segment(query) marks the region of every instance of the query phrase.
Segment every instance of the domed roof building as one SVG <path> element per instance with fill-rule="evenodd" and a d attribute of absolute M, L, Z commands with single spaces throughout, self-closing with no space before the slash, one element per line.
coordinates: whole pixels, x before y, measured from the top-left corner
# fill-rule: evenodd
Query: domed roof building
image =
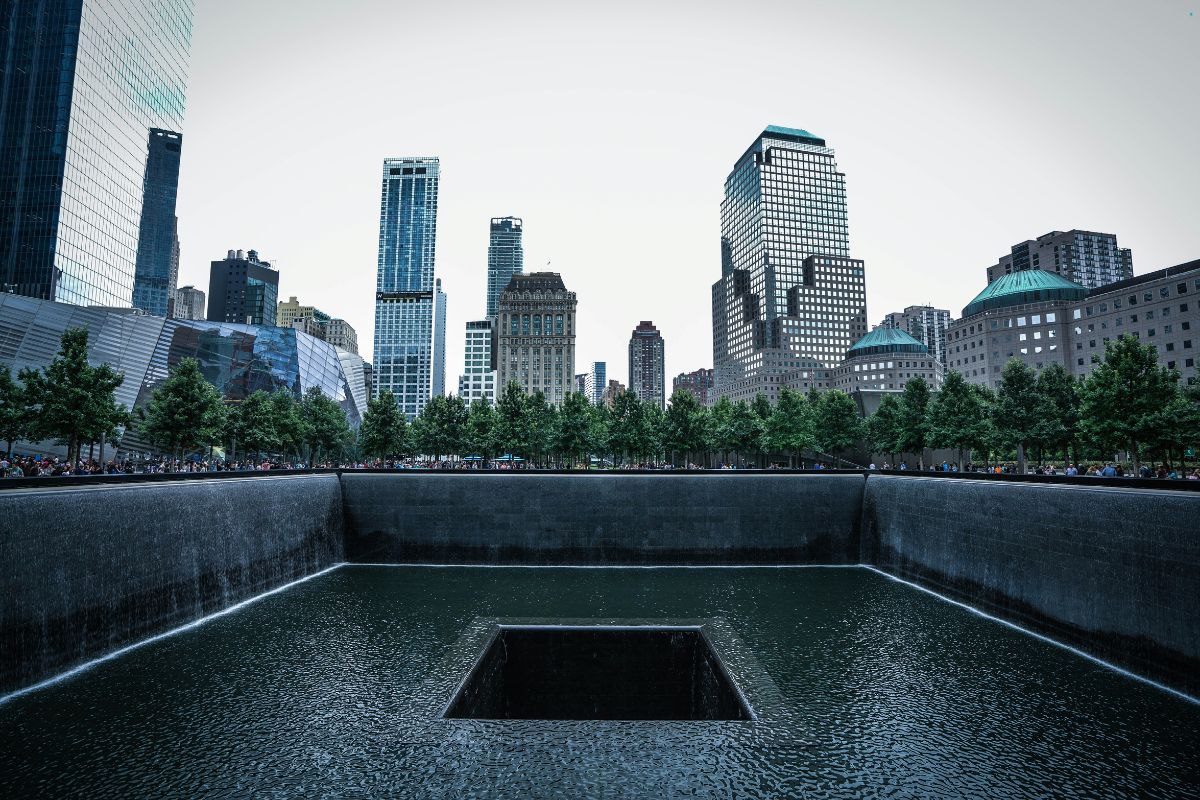
<path fill-rule="evenodd" d="M 833 371 L 831 387 L 843 390 L 855 396 L 863 413 L 873 413 L 883 395 L 889 392 L 900 393 L 909 380 L 921 377 L 934 389 L 941 385 L 942 369 L 925 344 L 904 331 L 896 328 L 878 327 L 868 333 L 848 349 L 842 363 Z"/>
<path fill-rule="evenodd" d="M 1056 274 L 1039 270 L 1022 270 L 999 278 L 992 282 L 963 309 L 963 319 L 988 311 L 1038 303 L 1055 302 L 1074 302 L 1084 299 L 1088 293 L 1087 289 Z"/>

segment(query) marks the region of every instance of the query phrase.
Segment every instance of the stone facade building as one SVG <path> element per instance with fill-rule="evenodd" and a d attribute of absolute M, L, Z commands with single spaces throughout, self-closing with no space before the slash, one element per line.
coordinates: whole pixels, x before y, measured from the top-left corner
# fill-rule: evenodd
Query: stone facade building
<path fill-rule="evenodd" d="M 515 381 L 528 395 L 540 390 L 550 404 L 561 405 L 566 394 L 574 390 L 575 323 L 577 302 L 575 293 L 567 290 L 559 273 L 541 272 L 513 276 L 497 301 L 497 387 L 500 392 L 511 381 Z"/>

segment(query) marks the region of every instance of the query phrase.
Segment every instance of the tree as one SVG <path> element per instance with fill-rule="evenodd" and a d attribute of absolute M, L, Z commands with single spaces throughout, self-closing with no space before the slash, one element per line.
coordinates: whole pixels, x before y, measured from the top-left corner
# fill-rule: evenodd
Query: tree
<path fill-rule="evenodd" d="M 1039 398 L 1039 417 L 1034 427 L 1033 436 L 1039 448 L 1046 448 L 1063 451 L 1065 457 L 1070 459 L 1070 451 L 1077 440 L 1079 429 L 1079 397 L 1076 380 L 1062 365 L 1055 363 L 1045 368 L 1038 374 L 1036 387 Z M 1079 461 L 1077 452 L 1075 462 Z"/>
<path fill-rule="evenodd" d="M 672 453 L 683 453 L 685 462 L 690 461 L 690 455 L 704 452 L 708 449 L 711 417 L 699 403 L 693 394 L 683 389 L 676 389 L 672 395 L 663 422 L 662 440 L 665 450 Z"/>
<path fill-rule="evenodd" d="M 385 460 L 395 459 L 408 455 L 412 452 L 412 442 L 411 431 L 405 415 L 400 409 L 391 390 L 383 389 L 377 398 L 370 399 L 359 430 L 359 446 L 364 454 Z"/>
<path fill-rule="evenodd" d="M 1133 335 L 1126 334 L 1107 343 L 1103 359 L 1081 384 L 1080 391 L 1080 413 L 1082 429 L 1103 448 L 1119 446 L 1129 449 L 1136 470 L 1140 469 L 1140 446 L 1154 439 L 1161 424 L 1160 412 L 1172 405 L 1179 393 L 1178 372 L 1158 365 L 1157 350 L 1152 346 L 1142 346 Z"/>
<path fill-rule="evenodd" d="M 573 392 L 566 395 L 562 408 L 558 415 L 553 437 L 552 449 L 556 452 L 567 455 L 571 461 L 585 461 L 585 466 L 591 444 L 592 408 L 585 395 Z"/>
<path fill-rule="evenodd" d="M 737 448 L 737 436 L 734 427 L 734 405 L 727 396 L 720 396 L 709 410 L 710 430 L 710 442 L 713 449 L 720 454 L 722 462 L 728 462 L 728 453 Z"/>
<path fill-rule="evenodd" d="M 789 466 L 794 466 L 793 457 L 799 458 L 803 450 L 812 448 L 815 442 L 810 404 L 803 396 L 787 387 L 782 387 L 779 400 L 765 426 L 765 441 L 771 449 L 787 452 L 789 456 Z"/>
<path fill-rule="evenodd" d="M 1003 368 L 997 394 L 997 405 L 995 411 L 995 422 L 1000 441 L 1007 447 L 1017 447 L 1018 473 L 1024 474 L 1026 469 L 1028 445 L 1034 440 L 1036 424 L 1043 409 L 1039 409 L 1035 370 L 1014 357 Z"/>
<path fill-rule="evenodd" d="M 23 371 L 27 396 L 34 411 L 30 435 L 39 438 L 54 438 L 68 445 L 67 461 L 78 461 L 81 444 L 110 434 L 130 420 L 127 410 L 115 401 L 115 391 L 123 382 L 124 376 L 105 364 L 93 367 L 88 361 L 88 332 L 85 328 L 67 329 L 62 335 L 60 350 L 53 360 L 42 372 Z"/>
<path fill-rule="evenodd" d="M 535 390 L 526 400 L 525 407 L 526 427 L 528 439 L 527 447 L 530 458 L 537 465 L 543 464 L 545 455 L 551 448 L 552 436 L 556 420 L 556 409 L 547 402 L 542 390 Z"/>
<path fill-rule="evenodd" d="M 814 410 L 813 423 L 814 444 L 822 451 L 836 457 L 840 453 L 853 446 L 863 438 L 864 433 L 862 421 L 855 402 L 847 393 L 839 389 L 831 389 L 821 393 Z"/>
<path fill-rule="evenodd" d="M 470 454 L 479 456 L 487 462 L 495 452 L 496 446 L 496 437 L 497 417 L 495 409 L 490 402 L 482 398 L 478 398 L 470 404 L 465 432 L 465 448 Z"/>
<path fill-rule="evenodd" d="M 924 453 L 929 437 L 928 408 L 930 401 L 930 389 L 923 377 L 909 379 L 900 398 L 897 431 L 898 435 L 895 443 L 898 453 L 912 453 L 918 456 L 919 468 L 924 469 Z"/>
<path fill-rule="evenodd" d="M 663 452 L 663 443 L 665 439 L 666 419 L 664 409 L 656 402 L 645 402 L 643 406 L 643 421 L 642 436 L 640 441 L 643 458 L 657 464 Z"/>
<path fill-rule="evenodd" d="M 734 405 L 731 423 L 732 433 L 731 438 L 734 448 L 743 460 L 748 454 L 756 459 L 764 451 L 763 438 L 765 423 L 745 400 L 740 400 Z"/>
<path fill-rule="evenodd" d="M 517 382 L 511 380 L 502 391 L 496 407 L 497 418 L 496 433 L 496 447 L 504 453 L 520 456 L 528 455 L 530 447 L 529 419 L 526 413 L 526 396 Z"/>
<path fill-rule="evenodd" d="M 769 400 L 761 393 L 757 393 L 751 405 L 752 410 L 764 423 L 769 419 L 773 411 L 773 408 Z"/>
<path fill-rule="evenodd" d="M 970 448 L 986 448 L 991 431 L 988 409 L 984 404 L 982 395 L 966 381 L 960 372 L 952 370 L 947 373 L 941 389 L 933 398 L 929 407 L 929 441 L 936 447 L 953 448 L 957 450 L 957 462 L 961 470 L 964 461 L 964 450 Z"/>
<path fill-rule="evenodd" d="M 140 430 L 154 445 L 178 458 L 191 451 L 216 444 L 221 441 L 226 422 L 226 414 L 221 395 L 217 389 L 203 377 L 197 359 L 185 357 L 171 370 L 163 384 L 154 390 L 141 420 Z"/>
<path fill-rule="evenodd" d="M 228 419 L 231 436 L 235 443 L 234 452 L 236 452 L 236 444 L 240 443 L 246 450 L 255 452 L 257 460 L 261 460 L 262 452 L 274 450 L 278 441 L 274 421 L 274 410 L 271 396 L 263 390 L 256 390 L 231 410 Z"/>
<path fill-rule="evenodd" d="M 875 413 L 866 420 L 865 427 L 866 436 L 871 445 L 871 449 L 888 455 L 891 460 L 895 460 L 895 454 L 899 451 L 897 445 L 900 435 L 900 422 L 901 410 L 899 398 L 894 394 L 886 394 L 882 399 Z"/>
<path fill-rule="evenodd" d="M 636 393 L 627 389 L 616 396 L 613 403 L 610 439 L 614 451 L 635 460 L 638 455 L 646 452 L 650 436 L 646 424 L 646 416 L 643 404 Z"/>
<path fill-rule="evenodd" d="M 323 456 L 338 452 L 347 441 L 350 429 L 344 409 L 317 386 L 312 386 L 305 393 L 299 405 L 299 415 L 303 423 L 302 428 L 303 436 L 309 450 L 308 459 L 310 466 L 323 460 Z"/>
<path fill-rule="evenodd" d="M 301 405 L 297 403 L 293 393 L 286 389 L 278 389 L 270 394 L 270 406 L 274 431 L 274 447 L 278 448 L 284 456 L 300 455 L 311 433 Z M 310 392 L 317 387 L 311 387 Z"/>
<path fill-rule="evenodd" d="M 468 411 L 463 398 L 438 395 L 432 398 L 424 407 L 414 423 L 414 432 L 418 448 L 422 453 L 436 457 L 461 454 L 465 446 Z"/>
<path fill-rule="evenodd" d="M 32 418 L 27 400 L 28 396 L 23 381 L 19 382 L 13 378 L 10 367 L 6 365 L 0 365 L 0 440 L 6 443 L 6 457 L 11 459 L 13 443 L 26 437 L 31 426 L 29 422 Z"/>

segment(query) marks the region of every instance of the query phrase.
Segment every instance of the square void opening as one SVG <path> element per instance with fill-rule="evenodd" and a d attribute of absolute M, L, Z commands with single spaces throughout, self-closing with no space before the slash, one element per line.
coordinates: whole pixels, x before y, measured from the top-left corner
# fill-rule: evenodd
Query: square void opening
<path fill-rule="evenodd" d="M 576 720 L 753 720 L 752 713 L 700 627 L 546 626 L 499 626 L 447 708 L 446 718 Z"/>

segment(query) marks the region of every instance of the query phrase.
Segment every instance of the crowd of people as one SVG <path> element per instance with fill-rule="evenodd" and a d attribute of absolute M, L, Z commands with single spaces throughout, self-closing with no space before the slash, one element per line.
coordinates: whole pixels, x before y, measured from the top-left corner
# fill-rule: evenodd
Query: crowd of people
<path fill-rule="evenodd" d="M 310 464 L 303 462 L 274 459 L 229 461 L 160 458 L 147 460 L 111 459 L 103 463 L 91 458 L 71 462 L 53 457 L 15 455 L 10 458 L 0 457 L 0 478 L 55 477 L 94 475 L 199 473 L 220 472 L 257 472 L 274 470 L 321 469 L 350 469 L 441 470 L 463 471 L 474 470 L 522 471 L 538 468 L 527 461 L 510 457 L 502 459 L 432 459 L 414 458 L 349 462 L 330 461 Z M 1087 464 L 1039 465 L 1028 470 L 1026 474 L 1157 479 L 1177 479 L 1200 480 L 1200 466 L 1189 471 L 1164 463 L 1156 466 L 1142 465 L 1136 473 L 1119 462 Z M 704 470 L 705 466 L 687 460 L 679 464 L 630 462 L 615 466 L 608 462 L 571 465 L 570 469 L 615 469 L 621 471 L 654 470 Z M 1019 474 L 1017 464 L 981 465 L 968 462 L 962 466 L 946 461 L 926 468 L 934 472 L 988 474 Z M 904 471 L 921 469 L 902 461 L 895 465 L 885 461 L 882 465 L 870 464 L 868 470 Z M 741 465 L 719 461 L 712 469 L 723 470 L 755 468 L 753 464 Z M 833 463 L 815 462 L 801 464 L 802 468 L 822 470 L 837 468 Z M 785 469 L 785 465 L 774 462 L 767 465 L 768 470 Z"/>

